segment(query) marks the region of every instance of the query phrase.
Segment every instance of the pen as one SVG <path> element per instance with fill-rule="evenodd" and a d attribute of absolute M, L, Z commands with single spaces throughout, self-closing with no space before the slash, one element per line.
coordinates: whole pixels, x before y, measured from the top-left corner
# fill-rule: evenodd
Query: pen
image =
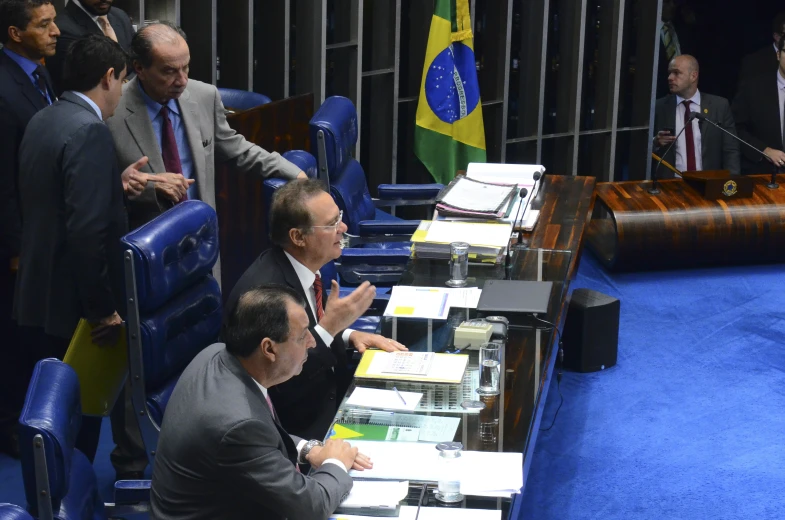
<path fill-rule="evenodd" d="M 408 404 L 406 402 L 396 387 L 393 387 L 393 390 L 400 399 L 405 406 Z"/>
<path fill-rule="evenodd" d="M 420 496 L 418 502 L 417 512 L 416 513 L 415 520 L 418 520 L 420 511 L 427 488 L 427 483 L 422 484 L 422 488 Z"/>

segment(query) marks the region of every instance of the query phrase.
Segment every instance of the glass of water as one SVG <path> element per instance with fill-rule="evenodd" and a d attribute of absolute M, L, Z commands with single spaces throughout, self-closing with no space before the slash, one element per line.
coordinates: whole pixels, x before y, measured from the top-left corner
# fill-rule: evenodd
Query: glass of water
<path fill-rule="evenodd" d="M 504 347 L 503 343 L 497 342 L 489 342 L 482 345 L 480 351 L 480 380 L 477 392 L 482 395 L 498 395 L 500 392 L 500 377 L 502 348 Z"/>
<path fill-rule="evenodd" d="M 470 244 L 463 242 L 454 242 L 450 244 L 450 255 L 449 270 L 450 278 L 445 284 L 450 287 L 463 287 L 467 285 L 469 248 Z"/>

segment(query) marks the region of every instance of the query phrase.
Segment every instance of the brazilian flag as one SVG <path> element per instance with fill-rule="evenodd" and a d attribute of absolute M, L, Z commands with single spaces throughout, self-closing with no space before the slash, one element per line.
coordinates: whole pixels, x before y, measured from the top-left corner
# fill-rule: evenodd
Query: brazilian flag
<path fill-rule="evenodd" d="M 468 0 L 436 0 L 434 12 L 431 23 L 416 117 L 414 152 L 428 169 L 435 180 L 446 184 L 454 177 L 457 170 L 466 169 L 469 162 L 486 162 L 486 150 L 482 111 L 475 61 Z"/>

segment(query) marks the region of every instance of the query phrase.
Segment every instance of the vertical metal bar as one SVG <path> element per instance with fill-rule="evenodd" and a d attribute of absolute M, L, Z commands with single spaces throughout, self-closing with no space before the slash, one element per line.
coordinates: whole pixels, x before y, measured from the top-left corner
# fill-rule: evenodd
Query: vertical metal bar
<path fill-rule="evenodd" d="M 363 0 L 353 0 L 352 7 L 352 12 L 351 29 L 353 37 L 357 43 L 355 62 L 354 78 L 355 84 L 355 100 L 354 100 L 357 118 L 357 141 L 355 145 L 354 158 L 360 162 L 361 151 L 362 129 L 362 75 L 363 35 L 364 17 L 363 13 L 364 5 Z"/>
<path fill-rule="evenodd" d="M 543 3 L 543 25 L 542 38 L 541 61 L 539 95 L 539 103 L 538 101 L 539 110 L 537 128 L 537 136 L 536 163 L 541 165 L 542 161 L 543 130 L 545 111 L 545 91 L 547 64 L 547 56 L 549 25 L 549 14 L 550 0 L 536 0 Z"/>
<path fill-rule="evenodd" d="M 34 469 L 36 487 L 37 507 L 37 518 L 40 520 L 53 520 L 53 511 L 46 459 L 43 438 L 41 434 L 36 434 L 33 439 Z"/>
<path fill-rule="evenodd" d="M 508 112 L 509 84 L 511 61 L 511 40 L 512 22 L 513 0 L 507 0 L 507 10 L 506 21 L 504 53 L 504 68 L 503 79 L 501 129 L 500 138 L 500 163 L 506 163 L 506 144 L 507 134 Z"/>
<path fill-rule="evenodd" d="M 571 175 L 577 175 L 579 148 L 579 136 L 581 120 L 582 95 L 584 60 L 584 43 L 585 39 L 587 0 L 582 0 L 578 31 L 578 49 L 576 79 L 576 91 L 575 106 L 573 126 L 573 145 Z"/>
<path fill-rule="evenodd" d="M 656 87 L 659 59 L 659 43 L 662 24 L 661 16 L 662 10 L 662 0 L 657 0 L 657 20 L 654 38 L 653 70 L 651 86 L 649 122 L 649 132 L 650 134 L 654 123 Z M 652 161 L 648 160 L 653 150 L 653 141 L 649 138 L 647 141 L 646 180 L 651 179 L 651 173 Z"/>
<path fill-rule="evenodd" d="M 392 120 L 392 143 L 391 166 L 391 184 L 397 184 L 398 138 L 399 116 L 398 102 L 399 98 L 400 66 L 401 15 L 401 0 L 395 0 L 395 11 L 394 22 L 395 26 L 394 41 L 394 58 L 393 65 L 394 69 L 393 78 Z M 395 215 L 395 209 L 393 206 L 391 214 Z"/>
<path fill-rule="evenodd" d="M 254 35 L 253 18 L 254 4 L 253 0 L 247 0 L 247 47 L 247 64 L 246 62 L 247 70 L 246 75 L 247 79 L 245 89 L 249 91 L 253 91 L 254 60 L 254 56 L 252 50 L 254 47 Z"/>
<path fill-rule="evenodd" d="M 290 96 L 291 66 L 291 62 L 290 58 L 291 54 L 291 0 L 284 0 L 284 18 L 283 22 L 284 26 L 284 41 L 283 50 L 284 54 L 283 59 L 284 66 L 283 77 L 283 98 L 286 98 Z"/>
<path fill-rule="evenodd" d="M 614 84 L 611 107 L 612 118 L 611 125 L 610 148 L 608 172 L 608 181 L 613 182 L 615 179 L 615 169 L 616 149 L 618 122 L 620 78 L 621 72 L 621 62 L 623 58 L 623 44 L 626 0 L 615 0 L 615 6 L 614 22 L 617 28 L 615 45 Z"/>

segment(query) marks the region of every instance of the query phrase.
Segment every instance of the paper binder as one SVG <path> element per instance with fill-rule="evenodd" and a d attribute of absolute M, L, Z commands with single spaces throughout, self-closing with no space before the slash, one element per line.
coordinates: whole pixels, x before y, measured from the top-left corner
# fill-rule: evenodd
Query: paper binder
<path fill-rule="evenodd" d="M 459 212 L 467 212 L 492 216 L 503 217 L 517 191 L 517 187 L 513 185 L 503 185 L 486 183 L 463 176 L 458 176 L 442 189 L 436 198 L 441 213 L 452 210 Z"/>

